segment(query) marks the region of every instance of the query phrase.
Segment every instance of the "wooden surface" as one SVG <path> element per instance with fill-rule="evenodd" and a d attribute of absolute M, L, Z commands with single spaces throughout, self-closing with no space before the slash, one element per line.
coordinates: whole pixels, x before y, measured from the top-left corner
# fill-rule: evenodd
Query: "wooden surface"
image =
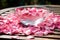
<path fill-rule="evenodd" d="M 35 39 L 33 40 L 60 40 L 60 29 L 59 31 L 55 31 L 54 34 L 51 34 L 40 37 L 35 37 Z M 28 38 L 25 36 L 18 35 L 20 36 L 16 35 L 0 35 L 0 38 L 11 39 L 12 38 L 25 40 Z M 60 6 L 58 5 L 41 5 L 44 6 L 48 8 L 52 11 L 58 13 L 56 14 L 60 14 Z M 15 7 L 11 7 L 13 8 L 8 8 L 0 10 L 0 14 L 1 14 L 9 10 L 10 11 L 13 9 L 17 8 Z M 34 7 L 38 7 L 36 6 L 40 7 L 37 5 L 33 5 L 35 6 L 31 5 Z M 27 6 L 27 7 L 31 7 L 29 6 Z M 24 6 L 20 6 L 23 7 L 24 7 Z M 25 7 L 26 7 L 26 6 L 25 6 Z"/>

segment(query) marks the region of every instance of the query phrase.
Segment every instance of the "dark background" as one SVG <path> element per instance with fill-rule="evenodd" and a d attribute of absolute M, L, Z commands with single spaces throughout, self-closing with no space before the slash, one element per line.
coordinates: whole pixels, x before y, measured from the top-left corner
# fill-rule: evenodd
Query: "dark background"
<path fill-rule="evenodd" d="M 0 9 L 11 7 L 21 6 L 26 5 L 60 5 L 60 0 L 0 0 Z"/>

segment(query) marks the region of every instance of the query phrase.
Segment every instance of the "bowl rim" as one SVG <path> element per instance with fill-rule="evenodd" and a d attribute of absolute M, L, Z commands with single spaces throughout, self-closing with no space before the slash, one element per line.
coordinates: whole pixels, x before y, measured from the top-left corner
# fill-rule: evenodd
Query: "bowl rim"
<path fill-rule="evenodd" d="M 18 8 L 22 8 L 31 7 L 36 7 L 41 8 L 39 7 L 43 8 L 50 9 L 46 7 L 48 5 L 27 5 L 25 6 L 21 6 L 13 7 L 2 9 L 0 10 L 0 14 L 2 14 L 2 13 L 7 11 L 10 10 Z"/>

